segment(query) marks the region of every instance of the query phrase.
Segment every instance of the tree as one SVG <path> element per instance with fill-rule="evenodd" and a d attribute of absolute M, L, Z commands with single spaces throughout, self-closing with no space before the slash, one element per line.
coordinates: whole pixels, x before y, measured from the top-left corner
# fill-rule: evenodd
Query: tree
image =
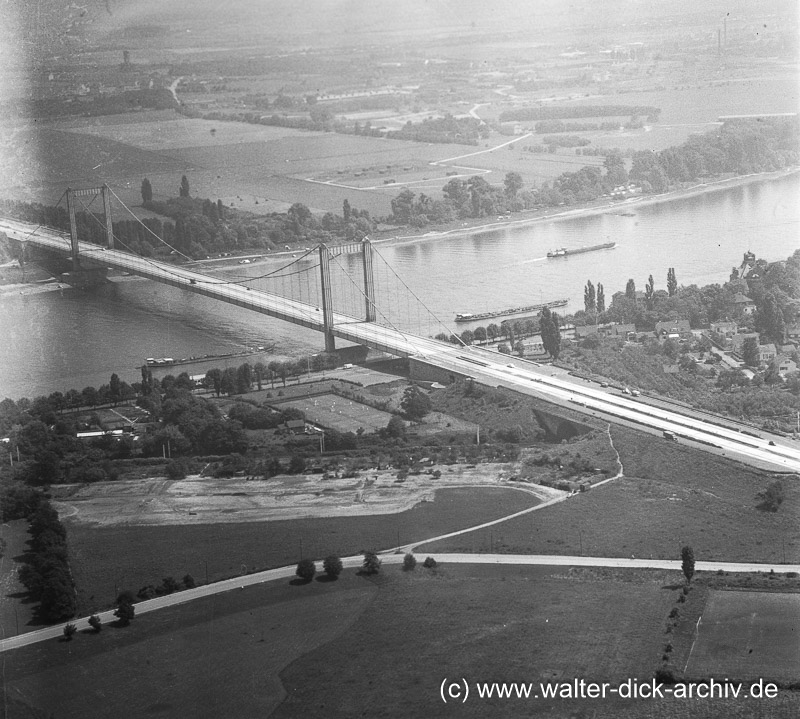
<path fill-rule="evenodd" d="M 190 189 L 189 182 L 186 175 L 182 175 L 179 191 L 179 196 L 183 198 L 188 198 L 190 195 Z"/>
<path fill-rule="evenodd" d="M 306 460 L 301 456 L 297 454 L 293 454 L 290 459 L 289 465 L 287 470 L 289 474 L 300 474 L 304 472 L 306 468 Z"/>
<path fill-rule="evenodd" d="M 561 340 L 558 317 L 557 314 L 551 312 L 549 308 L 545 307 L 541 313 L 539 326 L 542 339 L 542 343 L 545 350 L 556 361 L 560 353 Z"/>
<path fill-rule="evenodd" d="M 596 304 L 597 312 L 601 313 L 605 311 L 605 301 L 604 288 L 602 284 L 598 282 L 596 293 Z"/>
<path fill-rule="evenodd" d="M 120 378 L 115 372 L 111 376 L 109 386 L 109 390 L 112 401 L 115 406 L 122 398 L 122 390 Z"/>
<path fill-rule="evenodd" d="M 69 623 L 64 626 L 63 630 L 63 634 L 66 641 L 71 641 L 73 636 L 77 631 L 77 626 L 73 623 Z"/>
<path fill-rule="evenodd" d="M 364 559 L 362 565 L 362 571 L 365 573 L 370 575 L 379 573 L 381 567 L 382 561 L 375 552 L 369 551 L 364 551 Z"/>
<path fill-rule="evenodd" d="M 191 589 L 196 587 L 196 583 L 194 579 L 191 574 L 186 574 L 182 579 L 182 583 L 185 589 Z"/>
<path fill-rule="evenodd" d="M 343 569 L 343 565 L 341 559 L 336 555 L 329 555 L 323 559 L 323 569 L 326 575 L 331 579 L 336 579 L 341 573 Z"/>
<path fill-rule="evenodd" d="M 754 337 L 750 337 L 745 339 L 742 345 L 742 357 L 745 364 L 751 367 L 758 367 L 760 363 L 759 352 L 759 347 L 758 340 Z"/>
<path fill-rule="evenodd" d="M 674 297 L 677 293 L 678 285 L 674 268 L 669 268 L 667 278 L 667 287 L 668 293 L 670 297 Z"/>
<path fill-rule="evenodd" d="M 596 295 L 595 288 L 592 282 L 588 280 L 584 292 L 584 302 L 585 310 L 587 313 L 596 311 Z"/>
<path fill-rule="evenodd" d="M 655 298 L 654 279 L 652 274 L 648 277 L 648 281 L 645 286 L 645 300 L 648 311 L 654 309 Z"/>
<path fill-rule="evenodd" d="M 99 633 L 102 629 L 102 621 L 98 615 L 93 615 L 89 617 L 88 622 L 89 626 L 93 629 L 95 633 Z"/>
<path fill-rule="evenodd" d="M 690 583 L 695 571 L 695 562 L 693 550 L 689 545 L 683 547 L 681 551 L 682 565 L 682 570 L 687 582 Z"/>
<path fill-rule="evenodd" d="M 410 385 L 404 392 L 400 405 L 406 417 L 411 421 L 420 422 L 431 410 L 431 399 L 420 388 L 415 385 Z"/>
<path fill-rule="evenodd" d="M 133 596 L 128 592 L 124 592 L 118 597 L 117 604 L 117 608 L 113 614 L 118 618 L 120 626 L 128 626 L 135 616 L 135 609 L 133 603 Z"/>
<path fill-rule="evenodd" d="M 398 415 L 393 415 L 384 429 L 380 430 L 380 434 L 388 438 L 400 438 L 405 436 L 406 429 L 402 419 Z"/>
<path fill-rule="evenodd" d="M 783 484 L 779 481 L 775 481 L 769 485 L 765 491 L 758 494 L 758 496 L 762 501 L 758 508 L 763 509 L 767 511 L 776 512 L 783 501 L 784 495 Z"/>
<path fill-rule="evenodd" d="M 633 279 L 629 279 L 627 282 L 625 292 L 626 298 L 630 300 L 636 300 L 636 290 L 635 283 Z"/>
<path fill-rule="evenodd" d="M 412 553 L 408 553 L 404 555 L 403 562 L 403 570 L 408 571 L 412 571 L 416 568 L 417 561 L 415 557 Z"/>
<path fill-rule="evenodd" d="M 524 184 L 521 175 L 516 172 L 509 172 L 505 175 L 504 182 L 505 194 L 510 197 L 516 197 L 517 193 L 521 190 Z"/>
<path fill-rule="evenodd" d="M 312 580 L 316 573 L 316 567 L 314 561 L 310 559 L 302 559 L 298 564 L 296 570 L 296 575 L 304 581 L 308 582 Z"/>
<path fill-rule="evenodd" d="M 153 196 L 151 183 L 148 178 L 144 178 L 141 185 L 141 191 L 142 201 L 144 205 L 152 201 Z"/>
<path fill-rule="evenodd" d="M 204 383 L 207 388 L 213 389 L 217 397 L 220 396 L 222 389 L 222 371 L 217 368 L 212 368 L 206 372 Z"/>

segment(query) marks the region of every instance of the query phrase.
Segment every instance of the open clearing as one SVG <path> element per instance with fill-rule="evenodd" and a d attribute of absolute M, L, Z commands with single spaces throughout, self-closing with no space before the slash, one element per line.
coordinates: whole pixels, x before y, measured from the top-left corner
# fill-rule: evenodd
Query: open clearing
<path fill-rule="evenodd" d="M 795 682 L 800 674 L 800 642 L 797 637 L 800 630 L 800 593 L 711 590 L 698 627 L 696 642 L 692 650 L 686 670 L 686 676 L 697 679 L 710 677 L 721 678 L 727 677 L 742 681 L 763 678 L 786 683 Z"/>
<path fill-rule="evenodd" d="M 259 570 L 291 564 L 304 557 L 320 558 L 332 553 L 347 556 L 368 549 L 381 549 L 399 546 L 423 537 L 432 537 L 503 517 L 540 503 L 534 495 L 516 490 L 477 487 L 436 491 L 434 502 L 422 502 L 408 511 L 366 516 L 301 518 L 292 520 L 150 526 L 96 526 L 65 518 L 72 567 L 79 595 L 80 611 L 87 612 L 110 606 L 121 587 L 135 591 L 148 584 L 160 584 L 163 577 L 172 576 L 179 579 L 189 572 L 198 582 L 214 581 Z"/>

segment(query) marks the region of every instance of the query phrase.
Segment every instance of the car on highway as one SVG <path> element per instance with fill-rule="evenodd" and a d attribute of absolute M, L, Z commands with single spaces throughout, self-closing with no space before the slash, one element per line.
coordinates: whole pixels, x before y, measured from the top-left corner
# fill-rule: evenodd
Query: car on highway
<path fill-rule="evenodd" d="M 600 385 L 602 388 L 606 388 L 609 387 L 609 383 L 607 382 L 601 382 Z"/>

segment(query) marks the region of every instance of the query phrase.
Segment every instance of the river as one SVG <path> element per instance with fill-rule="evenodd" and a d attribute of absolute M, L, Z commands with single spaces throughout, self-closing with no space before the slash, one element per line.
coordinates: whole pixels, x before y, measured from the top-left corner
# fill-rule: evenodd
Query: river
<path fill-rule="evenodd" d="M 604 284 L 607 301 L 632 278 L 640 290 L 652 273 L 657 289 L 666 289 L 667 268 L 674 266 L 679 285 L 723 283 L 748 249 L 767 261 L 783 260 L 800 246 L 800 174 L 794 174 L 657 203 L 622 206 L 609 212 L 429 240 L 378 245 L 375 274 L 379 305 L 393 325 L 432 335 L 453 324 L 455 312 L 481 312 L 569 297 L 568 310 L 582 309 L 585 281 Z M 179 357 L 240 351 L 246 346 L 274 344 L 282 355 L 320 351 L 321 334 L 146 280 L 122 278 L 90 292 L 67 289 L 28 295 L 8 294 L 0 296 L 0 397 L 18 398 L 106 383 L 114 371 L 127 381 L 136 381 L 144 357 Z M 616 248 L 549 260 L 545 253 L 558 247 L 574 248 L 614 241 Z M 363 305 L 357 289 L 337 284 L 340 311 Z M 406 299 L 400 283 L 385 266 L 384 259 L 433 315 Z M 356 268 L 357 257 L 337 259 L 333 271 L 342 275 L 338 266 Z M 235 268 L 252 276 L 264 273 L 264 264 Z M 173 371 L 201 372 L 206 368 L 187 365 Z"/>

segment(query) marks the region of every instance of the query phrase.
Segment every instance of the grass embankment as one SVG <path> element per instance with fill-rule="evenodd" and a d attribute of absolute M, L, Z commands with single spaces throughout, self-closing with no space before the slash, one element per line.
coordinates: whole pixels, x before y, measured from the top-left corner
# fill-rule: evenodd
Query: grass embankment
<path fill-rule="evenodd" d="M 800 487 L 796 478 L 782 478 L 785 499 L 776 513 L 756 509 L 760 501 L 756 495 L 776 480 L 774 476 L 707 453 L 624 428 L 614 427 L 611 432 L 624 467 L 625 477 L 590 492 L 579 494 L 542 512 L 536 512 L 487 529 L 419 547 L 420 552 L 484 551 L 490 544 L 496 552 L 626 557 L 679 558 L 681 545 L 692 545 L 697 560 L 794 563 L 800 561 Z"/>
<path fill-rule="evenodd" d="M 377 591 L 374 585 L 347 571 L 335 582 L 314 582 L 304 586 L 277 583 L 226 593 L 135 618 L 126 629 L 107 625 L 99 635 L 81 631 L 71 642 L 53 641 L 22 648 L 4 656 L 4 690 L 16 703 L 15 711 L 7 716 L 72 718 L 169 716 L 174 717 L 267 717 L 285 696 L 278 674 L 291 661 L 347 632 Z"/>
<path fill-rule="evenodd" d="M 147 584 L 159 585 L 164 577 L 172 576 L 178 580 L 189 572 L 199 584 L 254 571 L 293 563 L 304 557 L 320 558 L 332 553 L 346 556 L 367 549 L 383 549 L 467 527 L 507 515 L 539 503 L 533 495 L 518 490 L 480 488 L 440 490 L 433 501 L 421 504 L 406 512 L 365 517 L 337 517 L 284 521 L 219 524 L 98 528 L 66 520 L 72 568 L 79 594 L 79 610 L 85 613 L 110 606 L 120 589 L 129 589 L 135 592 Z"/>

